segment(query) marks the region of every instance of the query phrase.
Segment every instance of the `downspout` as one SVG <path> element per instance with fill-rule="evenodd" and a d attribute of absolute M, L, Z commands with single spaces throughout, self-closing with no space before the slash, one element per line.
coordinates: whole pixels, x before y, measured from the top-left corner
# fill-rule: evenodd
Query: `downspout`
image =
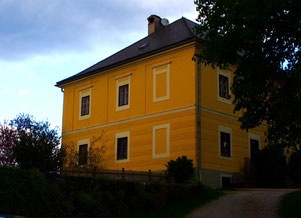
<path fill-rule="evenodd" d="M 196 106 L 197 112 L 197 143 L 198 167 L 198 173 L 200 181 L 202 178 L 201 159 L 201 62 L 200 64 L 197 60 L 196 64 L 197 66 L 197 108 Z"/>

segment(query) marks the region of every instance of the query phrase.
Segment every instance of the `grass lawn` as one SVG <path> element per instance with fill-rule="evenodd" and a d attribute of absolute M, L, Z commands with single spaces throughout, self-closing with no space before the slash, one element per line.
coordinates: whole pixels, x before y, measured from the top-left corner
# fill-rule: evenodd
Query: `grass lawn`
<path fill-rule="evenodd" d="M 283 196 L 281 199 L 279 211 L 281 217 L 286 218 L 300 218 L 301 214 L 301 190 L 290 193 L 289 193 Z"/>
<path fill-rule="evenodd" d="M 154 218 L 152 217 L 161 218 L 170 218 L 168 217 L 176 218 L 180 218 L 184 217 L 190 213 L 193 209 L 197 208 L 206 203 L 223 195 L 223 192 L 220 190 L 214 190 L 212 189 L 202 195 L 195 198 L 180 200 L 173 202 L 163 207 L 158 208 L 147 211 L 140 211 L 130 216 L 127 217 L 130 218 L 141 218 L 139 217 L 147 218 Z"/>

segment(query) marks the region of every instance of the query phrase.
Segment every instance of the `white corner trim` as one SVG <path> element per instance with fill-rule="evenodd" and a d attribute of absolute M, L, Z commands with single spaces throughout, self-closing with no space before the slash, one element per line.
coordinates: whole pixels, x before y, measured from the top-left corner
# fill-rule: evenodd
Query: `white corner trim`
<path fill-rule="evenodd" d="M 228 78 L 228 90 L 230 97 L 231 95 L 231 89 L 230 91 L 231 81 L 230 72 L 228 71 L 221 71 L 218 67 L 217 72 L 217 100 L 224 103 L 231 104 L 231 96 L 230 99 L 222 98 L 224 97 L 219 96 L 219 75 L 220 75 L 224 76 Z"/>
<path fill-rule="evenodd" d="M 82 89 L 81 90 L 79 96 L 79 120 L 83 120 L 91 117 L 91 112 L 92 96 L 92 86 L 90 86 L 90 87 Z M 87 97 L 85 96 L 90 96 L 89 103 L 89 114 L 82 116 L 81 116 L 82 100 L 83 97 Z M 86 90 L 88 89 L 90 90 L 84 93 L 82 92 Z"/>
<path fill-rule="evenodd" d="M 167 100 L 170 98 L 170 62 L 156 66 L 153 67 L 153 102 L 158 102 L 162 101 Z M 162 73 L 166 73 L 166 92 L 166 96 L 163 96 L 158 98 L 156 97 L 157 95 L 156 91 L 157 85 L 157 75 Z M 166 65 L 168 66 L 166 68 L 161 70 L 157 70 L 156 68 L 160 66 L 163 66 Z"/>
<path fill-rule="evenodd" d="M 219 157 L 225 159 L 232 159 L 233 155 L 232 154 L 233 150 L 232 147 L 233 149 L 232 142 L 232 130 L 231 128 L 219 125 L 218 128 L 218 141 L 219 153 Z M 231 134 L 230 135 L 230 157 L 221 156 L 221 143 L 220 139 L 221 141 L 220 133 L 222 132 Z"/>
<path fill-rule="evenodd" d="M 125 75 L 118 78 L 116 78 L 116 112 L 119 111 L 125 110 L 130 108 L 130 104 L 131 88 L 131 77 L 132 73 Z M 126 105 L 119 106 L 119 87 L 128 84 L 128 104 Z M 122 79 L 126 77 L 128 77 L 128 79 L 123 81 L 119 81 L 119 79 Z"/>
<path fill-rule="evenodd" d="M 250 141 L 251 139 L 256 140 L 258 140 L 259 144 L 259 150 L 261 150 L 261 148 L 260 135 L 255 134 L 251 133 L 248 133 L 248 138 L 249 152 L 249 158 L 251 158 L 251 145 Z"/>
<path fill-rule="evenodd" d="M 170 156 L 170 124 L 168 123 L 169 124 L 164 124 L 156 126 L 153 126 L 153 148 L 152 157 L 155 158 L 159 158 L 166 157 Z M 156 154 L 156 131 L 160 129 L 166 129 L 166 153 L 158 154 Z"/>
<path fill-rule="evenodd" d="M 115 136 L 115 163 L 119 163 L 128 162 L 130 161 L 130 131 L 126 131 L 124 132 L 116 133 Z M 127 137 L 127 159 L 117 160 L 117 148 L 118 138 L 124 138 L 122 137 Z"/>

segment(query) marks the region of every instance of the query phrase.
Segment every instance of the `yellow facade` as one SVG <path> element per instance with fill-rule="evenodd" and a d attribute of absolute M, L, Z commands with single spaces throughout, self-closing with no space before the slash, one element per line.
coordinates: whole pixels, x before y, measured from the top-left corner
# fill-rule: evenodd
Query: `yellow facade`
<path fill-rule="evenodd" d="M 244 159 L 250 156 L 250 138 L 254 137 L 259 140 L 261 148 L 264 144 L 264 135 L 265 127 L 259 127 L 248 132 L 241 130 L 238 120 L 239 113 L 233 114 L 233 106 L 231 102 L 233 98 L 226 100 L 219 97 L 219 75 L 229 76 L 230 84 L 233 80 L 233 74 L 229 71 L 223 71 L 199 65 L 191 59 L 197 50 L 197 44 L 192 42 L 116 67 L 65 84 L 61 86 L 64 90 L 63 131 L 62 145 L 73 144 L 78 150 L 79 142 L 86 141 L 91 143 L 92 137 L 96 137 L 104 133 L 103 137 L 106 142 L 106 152 L 101 166 L 106 169 L 145 170 L 161 171 L 166 169 L 165 165 L 168 161 L 184 155 L 193 160 L 195 168 L 199 168 L 201 178 L 208 184 L 214 186 L 219 186 L 221 176 L 231 176 L 241 170 L 244 164 Z M 231 149 L 230 157 L 221 156 L 220 134 L 223 130 L 230 133 Z M 127 159 L 122 160 L 116 158 L 118 138 L 128 137 Z M 119 88 L 128 84 L 128 105 L 119 106 L 118 96 Z M 90 109 L 88 115 L 81 116 L 81 102 L 82 96 L 90 96 Z"/>

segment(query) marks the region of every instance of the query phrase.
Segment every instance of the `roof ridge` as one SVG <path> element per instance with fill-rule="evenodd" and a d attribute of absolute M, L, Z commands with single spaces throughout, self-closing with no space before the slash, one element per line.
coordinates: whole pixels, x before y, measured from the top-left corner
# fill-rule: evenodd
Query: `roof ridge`
<path fill-rule="evenodd" d="M 192 29 L 189 27 L 187 22 L 190 21 L 188 22 L 195 24 L 193 25 L 198 25 L 198 24 L 184 17 L 180 18 L 182 19 L 185 25 L 193 37 L 195 37 L 196 36 Z"/>

